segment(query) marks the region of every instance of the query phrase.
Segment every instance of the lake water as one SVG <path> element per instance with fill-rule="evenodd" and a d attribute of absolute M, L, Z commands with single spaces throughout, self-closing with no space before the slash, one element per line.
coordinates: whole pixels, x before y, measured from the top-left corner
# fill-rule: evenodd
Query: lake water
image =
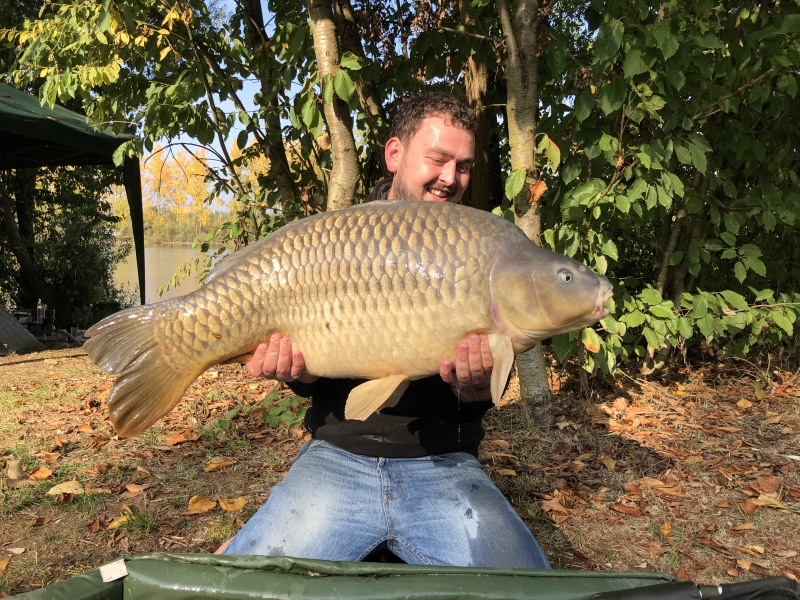
<path fill-rule="evenodd" d="M 158 288 L 170 281 L 174 274 L 181 265 L 194 258 L 202 256 L 200 250 L 185 246 L 157 246 L 153 247 L 145 247 L 145 280 L 146 300 L 147 304 L 184 295 L 198 289 L 195 274 L 180 279 L 178 287 L 172 288 L 159 297 Z M 127 285 L 130 290 L 135 290 L 138 300 L 138 276 L 135 255 L 133 250 L 126 261 L 118 266 L 115 272 L 115 280 L 118 285 Z"/>

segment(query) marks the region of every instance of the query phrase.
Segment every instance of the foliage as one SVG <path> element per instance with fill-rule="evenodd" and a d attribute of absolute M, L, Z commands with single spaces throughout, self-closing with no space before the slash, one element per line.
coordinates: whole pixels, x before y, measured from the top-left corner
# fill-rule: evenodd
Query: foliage
<path fill-rule="evenodd" d="M 115 285 L 113 278 L 114 269 L 130 252 L 130 244 L 118 244 L 115 235 L 116 217 L 110 214 L 110 206 L 101 199 L 105 190 L 120 177 L 114 169 L 91 167 L 60 167 L 51 169 L 21 170 L 0 172 L 0 184 L 19 209 L 22 204 L 32 209 L 22 235 L 29 227 L 31 252 L 40 276 L 58 291 L 60 300 L 56 316 L 59 322 L 75 319 L 84 307 L 94 303 L 125 300 L 126 292 Z M 3 267 L 0 277 L 0 293 L 16 306 L 30 308 L 31 297 L 35 297 L 25 286 L 19 264 L 8 243 L 5 230 L 0 230 L 0 257 Z"/>
<path fill-rule="evenodd" d="M 611 315 L 596 328 L 553 339 L 556 355 L 564 361 L 580 342 L 588 351 L 585 368 L 613 371 L 619 361 L 636 358 L 657 362 L 668 350 L 719 346 L 723 354 L 746 354 L 756 343 L 796 346 L 795 323 L 800 312 L 800 249 L 797 232 L 800 207 L 797 152 L 799 131 L 800 10 L 796 2 L 710 1 L 649 3 L 643 0 L 541 1 L 538 12 L 538 121 L 531 142 L 535 167 L 512 170 L 507 127 L 508 49 L 498 17 L 499 2 L 409 3 L 334 2 L 341 60 L 337 71 L 320 82 L 313 53 L 312 34 L 304 3 L 270 1 L 267 29 L 252 29 L 246 1 L 229 13 L 197 0 L 136 0 L 120 5 L 92 0 L 70 0 L 62 4 L 47 4 L 40 17 L 1 36 L 19 48 L 14 78 L 21 84 L 44 78 L 40 93 L 46 102 L 81 98 L 92 121 L 122 129 L 133 123 L 139 136 L 122 151 L 142 155 L 167 139 L 167 150 L 178 136 L 190 137 L 207 150 L 203 168 L 211 186 L 205 200 L 232 197 L 236 213 L 226 225 L 195 238 L 205 251 L 215 243 L 244 245 L 291 221 L 323 209 L 333 160 L 323 107 L 337 97 L 351 106 L 361 169 L 357 202 L 384 176 L 379 158 L 387 129 L 384 117 L 369 109 L 371 99 L 383 109 L 408 92 L 435 87 L 466 98 L 471 64 L 480 63 L 488 72 L 481 110 L 488 123 L 479 146 L 488 148 L 494 172 L 504 172 L 506 200 L 494 212 L 512 220 L 521 207 L 509 205 L 528 186 L 541 218 L 542 242 L 608 276 L 616 284 Z M 254 81 L 258 88 L 252 99 L 242 97 Z M 282 159 L 290 176 L 281 180 Z"/>

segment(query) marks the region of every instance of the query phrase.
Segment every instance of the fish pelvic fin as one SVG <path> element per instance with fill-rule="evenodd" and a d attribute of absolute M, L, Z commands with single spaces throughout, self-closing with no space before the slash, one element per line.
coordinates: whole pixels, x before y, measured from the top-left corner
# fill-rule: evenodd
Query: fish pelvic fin
<path fill-rule="evenodd" d="M 501 334 L 490 334 L 488 337 L 494 364 L 491 377 L 491 392 L 492 400 L 495 406 L 499 407 L 502 394 L 514 363 L 514 358 L 513 343 L 510 338 Z"/>
<path fill-rule="evenodd" d="M 345 407 L 345 419 L 364 421 L 375 412 L 387 407 L 395 406 L 408 387 L 410 380 L 406 375 L 392 375 L 380 379 L 368 381 L 352 389 L 348 397 Z"/>
<path fill-rule="evenodd" d="M 110 419 L 120 437 L 130 437 L 144 431 L 175 407 L 188 387 L 202 372 L 181 372 L 171 366 L 156 335 L 156 329 L 161 322 L 159 318 L 167 315 L 164 308 L 157 309 L 153 305 L 132 308 L 108 317 L 88 330 L 86 334 L 90 339 L 84 346 L 91 360 L 103 370 L 117 376 L 107 401 Z"/>

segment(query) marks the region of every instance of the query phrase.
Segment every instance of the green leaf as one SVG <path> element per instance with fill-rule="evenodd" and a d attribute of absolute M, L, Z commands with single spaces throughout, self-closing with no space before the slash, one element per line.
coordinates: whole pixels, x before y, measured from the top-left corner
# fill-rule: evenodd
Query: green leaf
<path fill-rule="evenodd" d="M 673 310 L 662 305 L 654 305 L 656 306 L 651 306 L 649 310 L 651 314 L 661 319 L 672 319 L 676 316 Z"/>
<path fill-rule="evenodd" d="M 679 264 L 683 259 L 684 253 L 681 251 L 676 251 L 669 255 L 668 261 L 668 265 L 673 266 Z"/>
<path fill-rule="evenodd" d="M 111 13 L 107 10 L 102 10 L 99 18 L 97 22 L 97 30 L 104 32 L 108 29 L 111 23 L 112 17 Z"/>
<path fill-rule="evenodd" d="M 788 336 L 793 336 L 793 327 L 791 322 L 778 310 L 775 310 L 770 313 L 770 316 L 778 326 L 786 332 Z"/>
<path fill-rule="evenodd" d="M 323 100 L 324 104 L 328 105 L 332 105 L 334 100 L 334 93 L 333 80 L 332 75 L 328 74 L 324 77 L 322 86 L 323 90 Z"/>
<path fill-rule="evenodd" d="M 645 327 L 643 330 L 644 337 L 646 338 L 649 347 L 656 349 L 660 349 L 663 344 L 664 339 L 665 335 L 659 334 L 649 327 Z"/>
<path fill-rule="evenodd" d="M 599 95 L 600 106 L 605 114 L 611 114 L 622 106 L 627 96 L 627 86 L 625 80 L 620 77 L 615 77 L 612 81 L 601 88 Z"/>
<path fill-rule="evenodd" d="M 734 266 L 734 274 L 737 280 L 742 284 L 746 277 L 746 270 L 744 265 L 740 262 L 736 262 Z"/>
<path fill-rule="evenodd" d="M 614 261 L 618 261 L 618 249 L 614 241 L 610 239 L 608 239 L 603 242 L 602 249 L 603 254 Z"/>
<path fill-rule="evenodd" d="M 355 92 L 355 86 L 349 74 L 346 70 L 341 69 L 335 74 L 333 85 L 336 92 L 339 97 L 346 102 L 349 102 Z"/>
<path fill-rule="evenodd" d="M 695 145 L 693 143 L 690 147 L 690 151 L 692 156 L 692 162 L 699 172 L 705 174 L 707 167 L 707 161 L 704 152 Z"/>
<path fill-rule="evenodd" d="M 499 205 L 498 207 L 493 208 L 492 213 L 503 218 L 512 223 L 516 222 L 515 221 L 515 214 L 513 209 L 509 208 L 503 211 Z M 548 230 L 552 237 L 552 230 Z M 549 232 L 545 232 L 546 235 Z"/>
<path fill-rule="evenodd" d="M 683 183 L 678 176 L 673 173 L 668 173 L 669 178 L 673 189 L 678 196 L 682 198 L 685 196 L 685 191 Z"/>
<path fill-rule="evenodd" d="M 754 300 L 759 301 L 771 298 L 774 296 L 774 291 L 769 289 L 764 289 L 766 290 L 762 290 L 756 294 L 756 299 Z"/>
<path fill-rule="evenodd" d="M 675 54 L 679 48 L 679 43 L 677 38 L 670 33 L 669 28 L 669 20 L 665 21 L 657 22 L 653 29 L 653 35 L 659 48 L 664 56 L 665 60 L 667 60 Z"/>
<path fill-rule="evenodd" d="M 765 230 L 769 232 L 773 231 L 777 223 L 777 221 L 774 215 L 771 211 L 766 211 L 762 213 L 762 220 Z"/>
<path fill-rule="evenodd" d="M 675 68 L 667 68 L 667 76 L 669 80 L 678 91 L 682 89 L 686 83 L 686 78 L 683 72 Z"/>
<path fill-rule="evenodd" d="M 641 292 L 639 296 L 640 300 L 644 303 L 648 305 L 656 305 L 661 303 L 662 299 L 661 295 L 656 289 L 648 287 Z"/>
<path fill-rule="evenodd" d="M 619 320 L 621 321 L 630 327 L 633 328 L 637 327 L 644 323 L 646 319 L 645 315 L 637 309 L 629 313 L 623 315 Z"/>
<path fill-rule="evenodd" d="M 800 13 L 787 14 L 779 28 L 780 33 L 800 33 Z"/>
<path fill-rule="evenodd" d="M 582 90 L 575 98 L 574 111 L 575 118 L 580 122 L 582 122 L 590 115 L 592 110 L 594 107 L 594 98 L 589 87 Z"/>
<path fill-rule="evenodd" d="M 605 256 L 595 256 L 595 262 L 596 270 L 599 274 L 603 275 L 606 273 L 608 264 Z"/>
<path fill-rule="evenodd" d="M 576 344 L 577 338 L 571 338 L 570 334 L 558 334 L 560 335 L 553 336 L 551 342 L 551 346 L 555 354 L 557 360 L 562 364 L 570 354 Z"/>
<path fill-rule="evenodd" d="M 236 141 L 237 145 L 240 150 L 245 150 L 247 144 L 248 136 L 248 131 L 245 129 L 241 130 L 237 136 L 237 140 Z"/>
<path fill-rule="evenodd" d="M 735 258 L 737 257 L 737 253 L 735 249 L 731 248 L 728 248 L 722 251 L 721 258 L 724 259 L 730 259 Z"/>
<path fill-rule="evenodd" d="M 740 224 L 738 220 L 735 215 L 727 212 L 724 216 L 724 221 L 726 228 L 730 233 L 734 235 L 738 234 L 740 228 Z"/>
<path fill-rule="evenodd" d="M 623 64 L 623 70 L 626 78 L 630 78 L 648 71 L 648 66 L 642 58 L 642 52 L 638 50 L 631 50 L 627 55 Z"/>
<path fill-rule="evenodd" d="M 512 200 L 520 193 L 524 185 L 527 174 L 527 169 L 518 169 L 513 171 L 506 181 L 505 184 L 505 189 L 506 197 Z"/>
<path fill-rule="evenodd" d="M 630 201 L 627 196 L 617 195 L 615 198 L 615 203 L 618 210 L 626 214 L 629 212 L 631 205 Z"/>
<path fill-rule="evenodd" d="M 679 161 L 683 164 L 691 164 L 692 160 L 692 155 L 689 149 L 678 143 L 675 143 L 674 146 L 675 153 Z"/>
<path fill-rule="evenodd" d="M 310 128 L 317 124 L 319 119 L 319 111 L 317 105 L 315 96 L 313 93 L 309 93 L 303 106 L 301 112 L 301 116 L 306 127 Z"/>
<path fill-rule="evenodd" d="M 708 311 L 708 305 L 706 299 L 702 296 L 698 296 L 693 300 L 692 316 L 696 321 L 702 318 L 707 315 Z"/>
<path fill-rule="evenodd" d="M 124 143 L 119 146 L 116 149 L 113 153 L 112 158 L 114 165 L 118 167 L 123 165 L 126 154 L 127 156 L 128 143 Z"/>
<path fill-rule="evenodd" d="M 595 60 L 599 63 L 605 62 L 614 58 L 621 45 L 624 32 L 624 26 L 621 21 L 615 19 L 602 25 L 598 33 L 596 44 Z"/>
<path fill-rule="evenodd" d="M 736 237 L 730 233 L 726 232 L 722 232 L 721 234 L 720 232 L 720 238 L 726 243 L 730 246 L 735 246 L 736 242 Z"/>
<path fill-rule="evenodd" d="M 761 260 L 757 258 L 752 258 L 746 257 L 742 259 L 745 265 L 745 266 L 756 273 L 761 276 L 766 276 L 766 269 L 764 264 Z"/>
<path fill-rule="evenodd" d="M 665 189 L 661 186 L 657 185 L 658 202 L 668 210 L 672 208 L 672 199 Z"/>
<path fill-rule="evenodd" d="M 579 176 L 582 169 L 580 163 L 576 160 L 568 160 L 564 166 L 561 170 L 561 174 L 564 184 L 568 184 L 573 181 Z"/>
<path fill-rule="evenodd" d="M 738 310 L 748 310 L 749 306 L 747 302 L 744 297 L 737 293 L 729 290 L 725 290 L 720 293 L 730 306 Z"/>
<path fill-rule="evenodd" d="M 678 330 L 681 336 L 687 339 L 691 338 L 693 334 L 693 328 L 689 320 L 684 317 L 680 317 L 678 321 Z"/>
<path fill-rule="evenodd" d="M 341 56 L 340 61 L 340 66 L 346 69 L 353 70 L 360 70 L 362 67 L 357 56 L 351 52 L 347 51 Z"/>
<path fill-rule="evenodd" d="M 712 339 L 714 332 L 714 322 L 713 317 L 709 314 L 705 314 L 702 318 L 698 319 L 695 323 L 703 336 L 707 339 Z"/>

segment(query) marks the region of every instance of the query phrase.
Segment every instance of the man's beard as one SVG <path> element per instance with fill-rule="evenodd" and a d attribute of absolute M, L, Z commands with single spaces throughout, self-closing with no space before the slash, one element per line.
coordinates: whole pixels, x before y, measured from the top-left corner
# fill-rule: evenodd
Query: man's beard
<path fill-rule="evenodd" d="M 418 197 L 410 192 L 402 178 L 396 175 L 395 176 L 392 185 L 392 189 L 394 192 L 394 197 L 396 200 L 415 201 L 423 200 L 423 197 Z M 448 197 L 452 196 L 453 191 L 447 188 L 437 188 L 442 191 L 446 191 Z M 423 193 L 428 190 L 431 186 L 426 186 L 423 189 Z M 442 198 L 442 200 L 448 200 L 447 196 L 446 198 Z"/>

